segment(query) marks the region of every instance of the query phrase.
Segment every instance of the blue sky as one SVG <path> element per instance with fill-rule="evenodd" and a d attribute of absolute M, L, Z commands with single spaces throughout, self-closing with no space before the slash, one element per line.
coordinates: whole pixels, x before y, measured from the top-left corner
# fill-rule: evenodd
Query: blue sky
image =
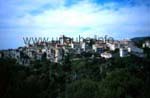
<path fill-rule="evenodd" d="M 106 35 L 111 36 L 117 39 L 121 39 L 130 38 L 138 36 L 150 36 L 150 0 L 0 0 L 0 49 L 16 48 L 20 46 L 24 46 L 22 37 L 54 37 L 59 36 L 63 34 L 73 37 L 80 35 L 85 37 L 90 36 L 99 35 L 97 36 L 102 36 Z"/>

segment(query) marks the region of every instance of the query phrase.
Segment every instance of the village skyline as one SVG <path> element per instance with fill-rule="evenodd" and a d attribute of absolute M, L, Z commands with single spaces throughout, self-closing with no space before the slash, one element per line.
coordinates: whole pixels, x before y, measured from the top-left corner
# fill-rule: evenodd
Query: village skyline
<path fill-rule="evenodd" d="M 66 33 L 66 36 L 63 32 L 63 34 L 61 34 L 57 36 L 53 36 L 49 35 L 49 37 L 47 34 L 47 36 L 43 34 L 43 36 L 39 35 L 31 35 L 31 34 L 27 36 L 26 34 L 26 37 L 23 33 L 21 36 L 21 34 L 13 36 L 7 36 L 5 39 L 5 36 L 0 36 L 0 37 L 4 40 L 0 42 L 1 45 L 0 50 L 11 49 L 15 49 L 19 47 L 25 46 L 28 41 L 30 41 L 29 44 L 31 41 L 32 45 L 36 40 L 36 42 L 39 41 L 49 41 L 49 42 L 53 40 L 57 40 L 60 38 L 58 37 L 64 36 L 72 38 L 75 41 L 79 41 L 80 37 L 82 39 L 87 39 L 91 38 L 89 39 L 105 40 L 107 39 L 107 41 L 110 37 L 110 40 L 129 40 L 133 38 L 140 37 L 148 37 L 150 36 L 149 34 L 145 35 L 141 36 L 143 35 L 138 36 L 138 34 L 136 37 L 136 33 L 134 36 L 128 37 L 131 36 L 127 34 L 126 36 L 121 36 L 121 34 L 119 38 L 119 36 L 117 37 L 116 35 L 116 37 L 112 34 L 113 35 L 109 35 L 105 34 L 106 35 L 101 34 L 85 35 L 83 34 L 74 36 L 68 35 Z"/>

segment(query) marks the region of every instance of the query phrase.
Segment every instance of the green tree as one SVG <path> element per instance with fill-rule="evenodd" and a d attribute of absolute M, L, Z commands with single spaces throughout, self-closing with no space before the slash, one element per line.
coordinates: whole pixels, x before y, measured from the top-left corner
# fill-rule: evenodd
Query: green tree
<path fill-rule="evenodd" d="M 107 73 L 107 75 L 105 79 L 101 81 L 100 86 L 100 93 L 102 97 L 103 98 L 141 98 L 143 94 L 142 92 L 143 90 L 143 81 L 140 79 L 134 76 L 129 72 L 125 69 L 117 69 L 111 72 Z"/>
<path fill-rule="evenodd" d="M 97 93 L 98 95 L 97 91 L 98 93 L 98 84 L 95 82 L 91 80 L 85 79 L 81 80 L 79 80 L 72 83 L 67 86 L 66 94 L 66 98 L 97 98 Z"/>

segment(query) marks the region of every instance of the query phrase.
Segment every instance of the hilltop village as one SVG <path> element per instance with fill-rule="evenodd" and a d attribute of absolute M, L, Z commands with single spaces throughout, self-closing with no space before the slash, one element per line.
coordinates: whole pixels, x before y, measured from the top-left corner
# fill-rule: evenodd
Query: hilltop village
<path fill-rule="evenodd" d="M 1 83 L 0 92 L 0 98 L 150 98 L 150 49 L 150 38 L 133 38 L 129 40 L 113 40 L 109 36 L 100 39 L 92 38 L 82 38 L 78 40 L 74 41 L 74 39 L 63 35 L 55 40 L 47 41 L 38 40 L 34 43 L 30 43 L 30 38 L 24 42 L 26 42 L 24 47 L 20 47 L 16 49 L 0 50 L 0 78 L 1 76 L 0 85 Z"/>
<path fill-rule="evenodd" d="M 83 39 L 79 41 L 74 41 L 73 38 L 67 37 L 63 35 L 64 36 L 59 37 L 59 39 L 55 40 L 52 39 L 51 41 L 47 42 L 37 42 L 33 44 L 26 44 L 26 46 L 22 47 L 17 48 L 19 49 L 15 49 L 1 50 L 0 53 L 0 58 L 12 58 L 16 59 L 18 64 L 27 65 L 29 65 L 31 61 L 38 60 L 46 59 L 52 62 L 59 63 L 63 60 L 63 58 L 69 54 L 73 56 L 72 60 L 76 60 L 82 58 L 83 56 L 87 56 L 91 58 L 101 58 L 108 59 L 118 57 L 124 58 L 122 57 L 130 56 L 131 54 L 139 57 L 143 58 L 148 54 L 144 54 L 144 52 L 143 48 L 148 47 L 146 48 L 150 48 L 150 41 L 148 40 L 142 43 L 142 47 L 140 49 L 133 41 L 129 40 L 112 40 L 114 41 L 106 40 L 100 40 L 92 38 Z"/>

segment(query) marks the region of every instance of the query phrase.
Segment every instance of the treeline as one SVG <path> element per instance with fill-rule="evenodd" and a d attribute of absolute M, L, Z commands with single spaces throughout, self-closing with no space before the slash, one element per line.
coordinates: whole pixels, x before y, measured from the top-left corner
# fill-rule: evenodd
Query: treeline
<path fill-rule="evenodd" d="M 142 48 L 142 44 L 146 42 L 144 41 L 150 41 L 150 36 L 146 36 L 148 37 L 136 37 L 131 39 L 131 41 L 135 43 L 135 45 L 141 48 Z"/>
<path fill-rule="evenodd" d="M 91 58 L 87 58 L 85 57 L 75 60 L 70 59 L 70 55 L 67 55 L 61 64 L 53 63 L 46 60 L 32 62 L 28 67 L 23 65 L 18 65 L 15 60 L 10 58 L 0 59 L 0 98 L 150 98 L 150 59 L 146 58 L 142 59 L 131 55 L 131 56 L 123 58 L 114 58 L 107 60 L 103 59 Z"/>

